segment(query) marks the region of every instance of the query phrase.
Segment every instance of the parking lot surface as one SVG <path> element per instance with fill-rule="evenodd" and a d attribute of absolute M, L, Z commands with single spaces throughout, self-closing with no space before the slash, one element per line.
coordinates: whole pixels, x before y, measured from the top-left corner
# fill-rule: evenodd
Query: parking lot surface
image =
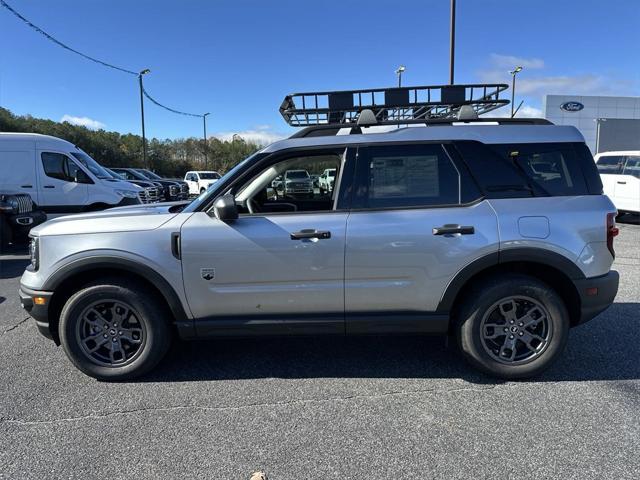
<path fill-rule="evenodd" d="M 622 223 L 614 268 L 622 275 L 616 303 L 593 321 L 571 331 L 567 350 L 558 363 L 536 381 L 502 382 L 475 373 L 442 339 L 417 337 L 228 340 L 176 345 L 157 370 L 138 382 L 104 384 L 81 374 L 67 360 L 61 348 L 41 336 L 18 302 L 18 280 L 27 263 L 25 255 L 0 256 L 0 478 L 184 478 L 247 479 L 253 470 L 264 469 L 272 480 L 290 479 L 449 478 L 640 478 L 640 224 Z"/>

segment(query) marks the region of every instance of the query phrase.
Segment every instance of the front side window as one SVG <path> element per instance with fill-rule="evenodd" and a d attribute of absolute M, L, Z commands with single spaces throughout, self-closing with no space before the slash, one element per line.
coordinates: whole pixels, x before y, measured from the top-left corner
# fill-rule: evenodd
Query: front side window
<path fill-rule="evenodd" d="M 64 154 L 49 152 L 43 152 L 41 156 L 44 172 L 49 177 L 69 182 L 74 182 L 78 177 L 78 172 L 80 169 L 75 163 Z"/>
<path fill-rule="evenodd" d="M 633 176 L 640 179 L 640 156 L 628 156 L 626 162 L 625 166 L 623 170 L 623 174 Z"/>
<path fill-rule="evenodd" d="M 599 173 L 604 174 L 620 174 L 625 160 L 624 156 L 616 155 L 612 155 L 610 156 L 602 156 L 598 159 L 597 166 Z"/>
<path fill-rule="evenodd" d="M 339 152 L 304 156 L 289 157 L 267 167 L 244 184 L 234 188 L 237 200 L 242 213 L 256 214 L 294 212 L 314 212 L 332 210 L 334 206 L 336 193 L 333 183 L 325 188 L 321 188 L 313 179 L 313 175 L 318 176 L 328 168 L 339 170 L 342 164 L 343 151 Z"/>
<path fill-rule="evenodd" d="M 435 144 L 423 145 L 367 147 L 365 155 L 358 154 L 360 162 L 358 167 L 359 185 L 354 207 L 359 208 L 393 208 L 456 205 L 461 203 L 461 179 L 458 171 L 441 144 Z"/>

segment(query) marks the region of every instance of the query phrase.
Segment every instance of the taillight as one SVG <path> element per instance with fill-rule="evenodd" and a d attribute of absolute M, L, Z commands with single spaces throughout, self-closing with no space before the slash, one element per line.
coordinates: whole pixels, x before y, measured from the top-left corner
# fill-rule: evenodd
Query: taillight
<path fill-rule="evenodd" d="M 619 233 L 619 229 L 616 225 L 615 219 L 616 217 L 616 213 L 608 213 L 607 216 L 606 226 L 607 228 L 607 245 L 608 249 L 613 257 L 615 258 L 615 253 L 613 244 L 613 240 Z"/>

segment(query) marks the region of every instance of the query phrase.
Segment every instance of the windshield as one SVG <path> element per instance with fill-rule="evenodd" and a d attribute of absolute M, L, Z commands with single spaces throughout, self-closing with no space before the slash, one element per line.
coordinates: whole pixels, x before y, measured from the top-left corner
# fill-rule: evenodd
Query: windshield
<path fill-rule="evenodd" d="M 286 178 L 291 179 L 305 179 L 309 178 L 309 175 L 307 171 L 303 170 L 293 170 L 295 171 L 290 171 L 286 172 Z"/>
<path fill-rule="evenodd" d="M 81 151 L 76 152 L 70 152 L 74 157 L 90 170 L 93 175 L 100 179 L 112 179 L 113 177 L 108 171 L 89 156 L 85 153 Z"/>
<path fill-rule="evenodd" d="M 225 180 L 235 175 L 245 167 L 249 162 L 253 161 L 256 157 L 266 155 L 259 152 L 256 152 L 243 160 L 226 173 L 216 182 L 212 183 L 208 189 L 193 200 L 182 212 L 193 212 L 207 200 L 213 196 L 218 195 L 223 187 L 226 183 Z"/>
<path fill-rule="evenodd" d="M 214 179 L 220 179 L 220 175 L 216 172 L 199 172 L 198 174 L 200 178 L 201 179 L 205 180 Z"/>
<path fill-rule="evenodd" d="M 108 168 L 105 168 L 106 171 L 110 174 L 113 179 L 121 180 L 125 180 L 125 177 Z"/>
<path fill-rule="evenodd" d="M 138 170 L 135 170 L 148 179 L 161 180 L 162 180 L 162 177 L 151 171 L 146 169 L 136 169 Z"/>

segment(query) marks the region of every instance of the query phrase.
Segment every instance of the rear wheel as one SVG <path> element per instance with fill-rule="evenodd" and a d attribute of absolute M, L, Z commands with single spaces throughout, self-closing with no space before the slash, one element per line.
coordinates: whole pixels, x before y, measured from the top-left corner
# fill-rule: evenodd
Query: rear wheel
<path fill-rule="evenodd" d="M 569 318 L 567 310 L 561 298 L 552 288 L 535 278 L 523 275 L 510 274 L 497 278 L 491 278 L 476 287 L 467 298 L 458 315 L 458 341 L 464 355 L 473 365 L 492 375 L 507 379 L 524 378 L 537 375 L 550 366 L 561 353 L 566 343 L 569 327 Z"/>
<path fill-rule="evenodd" d="M 148 372 L 163 358 L 170 344 L 169 318 L 165 308 L 157 303 L 157 297 L 143 284 L 117 279 L 113 279 L 89 285 L 72 296 L 67 302 L 62 310 L 59 328 L 61 343 L 67 355 L 77 368 L 87 375 L 104 380 L 124 380 L 136 377 Z"/>
<path fill-rule="evenodd" d="M 204 193 L 206 190 L 205 188 L 201 188 L 200 190 L 200 194 Z"/>

